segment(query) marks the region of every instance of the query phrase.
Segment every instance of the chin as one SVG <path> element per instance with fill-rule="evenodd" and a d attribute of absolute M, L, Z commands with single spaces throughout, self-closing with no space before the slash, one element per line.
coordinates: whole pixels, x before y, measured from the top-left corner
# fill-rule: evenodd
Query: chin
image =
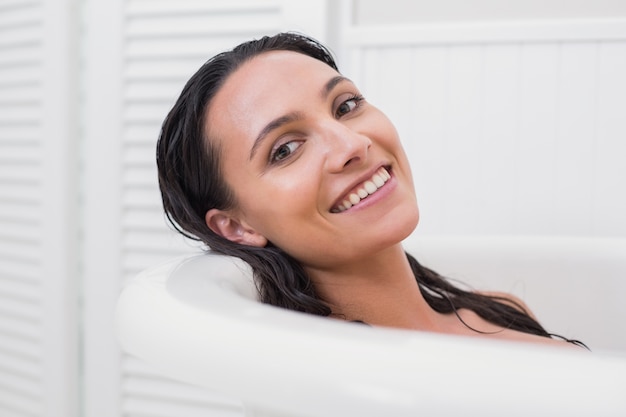
<path fill-rule="evenodd" d="M 386 228 L 386 233 L 383 239 L 384 242 L 390 245 L 402 242 L 404 240 L 412 234 L 417 227 L 419 220 L 419 210 L 416 204 L 414 207 L 403 210 L 401 214 L 398 214 L 389 216 L 389 222 Z"/>
<path fill-rule="evenodd" d="M 416 207 L 416 209 L 413 218 L 409 221 L 405 229 L 405 234 L 402 240 L 406 239 L 408 237 L 414 232 L 417 227 L 419 223 L 419 212 Z"/>

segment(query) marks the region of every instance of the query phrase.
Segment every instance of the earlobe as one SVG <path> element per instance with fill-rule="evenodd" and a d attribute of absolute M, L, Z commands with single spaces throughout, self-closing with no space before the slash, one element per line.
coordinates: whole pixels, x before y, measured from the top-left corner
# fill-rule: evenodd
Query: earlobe
<path fill-rule="evenodd" d="M 267 245 L 267 239 L 256 231 L 245 224 L 228 212 L 216 209 L 210 209 L 205 216 L 205 221 L 208 227 L 215 233 L 231 241 L 250 246 L 263 247 Z"/>

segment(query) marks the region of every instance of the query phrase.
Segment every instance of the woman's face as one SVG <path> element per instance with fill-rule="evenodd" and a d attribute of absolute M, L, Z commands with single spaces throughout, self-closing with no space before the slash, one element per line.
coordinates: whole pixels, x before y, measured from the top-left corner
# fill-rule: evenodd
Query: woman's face
<path fill-rule="evenodd" d="M 219 233 L 245 244 L 262 245 L 268 240 L 288 253 L 308 268 L 329 268 L 366 258 L 376 252 L 399 242 L 411 233 L 417 224 L 419 216 L 409 164 L 394 127 L 382 112 L 364 100 L 353 83 L 322 62 L 302 54 L 286 51 L 272 51 L 254 57 L 229 76 L 209 105 L 205 129 L 208 139 L 220 148 L 222 170 L 225 180 L 235 195 L 236 207 L 225 213 L 229 220 L 207 214 L 207 223 L 214 230 L 224 227 Z M 239 224 L 245 230 L 233 234 L 233 224 Z"/>

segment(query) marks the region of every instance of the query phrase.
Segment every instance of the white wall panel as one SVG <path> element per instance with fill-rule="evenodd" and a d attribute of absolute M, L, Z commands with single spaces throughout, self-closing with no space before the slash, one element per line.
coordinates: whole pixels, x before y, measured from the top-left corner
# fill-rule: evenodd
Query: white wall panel
<path fill-rule="evenodd" d="M 438 211 L 444 220 L 444 227 L 455 224 L 462 228 L 459 234 L 470 234 L 476 230 L 477 222 L 467 214 L 476 212 L 480 202 L 477 194 L 482 155 L 473 152 L 480 140 L 482 120 L 481 110 L 483 74 L 482 69 L 482 49 L 480 45 L 454 48 L 448 50 L 446 74 L 446 122 L 443 127 L 443 154 L 446 158 L 440 163 L 443 170 L 442 193 L 449 199 L 451 195 L 455 197 Z"/>
<path fill-rule="evenodd" d="M 623 215 L 626 211 L 626 196 L 623 190 L 626 179 L 623 160 L 626 152 L 626 86 L 623 75 L 626 70 L 626 42 L 607 43 L 598 44 L 597 71 L 597 83 L 595 137 L 593 158 L 587 163 L 593 164 L 594 174 L 594 189 L 591 198 L 593 206 L 593 228 L 606 236 L 623 236 L 625 225 Z"/>
<path fill-rule="evenodd" d="M 519 83 L 520 48 L 506 45 L 489 45 L 484 48 L 483 77 L 483 92 L 481 117 L 480 146 L 485 150 L 481 153 L 479 186 L 475 191 L 480 193 L 479 208 L 476 219 L 468 219 L 476 223 L 475 228 L 484 228 L 474 233 L 495 234 L 511 231 L 511 226 L 501 213 L 514 213 L 516 201 L 510 190 L 517 182 L 515 167 L 511 162 L 516 159 L 517 122 L 516 118 L 519 110 L 519 102 L 516 98 L 519 91 Z"/>
<path fill-rule="evenodd" d="M 345 73 L 356 80 L 371 102 L 387 113 L 398 128 L 412 163 L 421 212 L 420 232 L 427 234 L 523 234 L 622 236 L 626 233 L 626 224 L 619 218 L 626 205 L 626 196 L 623 192 L 626 170 L 619 160 L 625 155 L 626 117 L 624 102 L 626 83 L 623 77 L 626 41 L 626 22 L 611 20 L 607 24 L 615 29 L 609 37 L 600 20 L 582 32 L 576 31 L 590 22 L 574 22 L 567 33 L 568 22 L 558 22 L 558 32 L 546 26 L 521 25 L 514 38 L 498 24 L 472 26 L 471 32 L 455 31 L 453 26 L 415 26 L 404 28 L 385 26 L 358 26 L 344 31 L 343 39 L 346 45 Z"/>
<path fill-rule="evenodd" d="M 601 45 L 592 42 L 576 44 L 561 44 L 559 54 L 559 80 L 557 88 L 558 105 L 556 119 L 556 149 L 554 176 L 554 212 L 560 215 L 553 219 L 556 233 L 567 233 L 572 226 L 578 224 L 581 229 L 593 231 L 593 196 L 595 185 L 594 163 L 589 160 L 594 153 L 596 138 L 596 127 L 598 115 L 597 86 L 598 51 Z M 595 233 L 604 233 L 598 229 Z"/>
<path fill-rule="evenodd" d="M 442 156 L 445 151 L 447 96 L 443 93 L 448 79 L 446 70 L 448 58 L 448 51 L 444 48 L 424 48 L 419 50 L 412 49 L 413 61 L 413 66 L 411 78 L 412 88 L 409 95 L 413 96 L 411 110 L 412 114 L 410 131 L 400 131 L 401 137 L 407 153 L 412 159 L 412 170 L 420 208 L 421 230 L 426 232 L 431 228 L 441 227 L 442 217 L 431 215 L 428 206 L 444 207 L 444 173 L 448 168 L 442 164 Z M 426 154 L 423 144 L 425 141 L 431 144 Z M 396 121 L 394 115 L 392 121 Z M 419 68 L 419 72 L 414 69 Z"/>
<path fill-rule="evenodd" d="M 559 44 L 548 43 L 535 45 L 524 45 L 521 50 L 519 97 L 518 130 L 515 159 L 511 162 L 516 165 L 517 181 L 516 186 L 513 190 L 516 202 L 512 217 L 516 219 L 516 229 L 518 233 L 541 234 L 550 227 L 550 213 L 556 214 L 553 209 L 553 193 L 555 192 L 554 175 L 556 151 L 556 136 L 557 94 L 559 75 L 557 68 L 558 64 Z"/>
<path fill-rule="evenodd" d="M 400 23 L 411 24 L 442 21 L 450 22 L 485 21 L 515 21 L 527 19 L 577 19 L 626 17 L 626 4 L 619 0 L 597 0 L 593 1 L 577 0 L 509 0 L 505 2 L 498 0 L 440 0 L 436 2 L 428 0 L 391 0 L 384 2 L 373 0 L 354 0 L 355 14 L 355 21 L 360 25 L 375 24 L 396 24 Z"/>
<path fill-rule="evenodd" d="M 72 185 L 72 165 L 66 157 L 76 138 L 67 120 L 73 97 L 68 83 L 72 54 L 68 39 L 73 27 L 66 20 L 68 5 L 66 1 L 56 2 L 53 11 L 46 1 L 0 1 L 0 415 L 27 417 L 72 417 L 77 415 L 77 326 L 76 311 L 77 301 L 75 259 L 72 250 L 76 240 L 76 223 L 70 223 L 72 198 L 76 193 Z"/>

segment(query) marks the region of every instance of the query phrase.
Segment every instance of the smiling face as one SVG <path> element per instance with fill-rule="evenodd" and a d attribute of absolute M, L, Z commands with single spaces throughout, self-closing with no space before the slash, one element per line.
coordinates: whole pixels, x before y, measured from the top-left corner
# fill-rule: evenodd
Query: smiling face
<path fill-rule="evenodd" d="M 206 137 L 220 148 L 220 162 L 225 180 L 235 196 L 235 208 L 225 212 L 213 209 L 207 213 L 206 220 L 210 228 L 229 239 L 245 244 L 261 246 L 270 241 L 298 260 L 308 269 L 326 269 L 362 259 L 399 242 L 414 230 L 419 217 L 409 165 L 395 129 L 383 113 L 365 101 L 354 84 L 325 63 L 302 54 L 286 51 L 273 51 L 260 54 L 245 63 L 229 76 L 208 107 L 205 127 Z"/>

